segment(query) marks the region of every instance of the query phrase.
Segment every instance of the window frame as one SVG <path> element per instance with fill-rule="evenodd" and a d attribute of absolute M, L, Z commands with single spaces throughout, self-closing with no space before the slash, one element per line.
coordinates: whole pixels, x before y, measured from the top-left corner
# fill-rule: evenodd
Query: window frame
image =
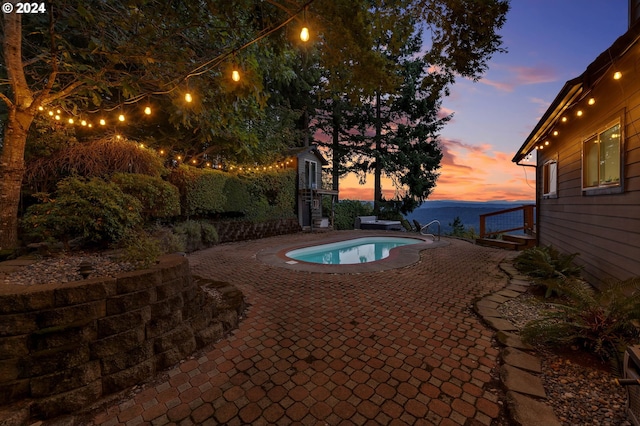
<path fill-rule="evenodd" d="M 621 193 L 624 192 L 624 152 L 625 148 L 624 115 L 624 109 L 613 118 L 606 121 L 606 124 L 598 126 L 597 129 L 581 139 L 580 149 L 581 155 L 581 189 L 583 195 L 600 195 Z M 585 148 L 586 143 L 595 139 L 599 140 L 602 134 L 606 132 L 616 125 L 619 125 L 619 133 L 618 150 L 619 162 L 619 178 L 617 182 L 613 183 L 600 183 L 600 154 L 598 150 L 598 165 L 597 163 L 598 184 L 595 186 L 585 186 L 585 175 L 586 171 L 585 167 L 586 163 Z"/>
<path fill-rule="evenodd" d="M 305 167 L 306 189 L 317 189 L 318 179 L 318 170 L 317 168 L 318 166 L 316 161 L 305 159 Z"/>
<path fill-rule="evenodd" d="M 558 198 L 558 161 L 557 156 L 544 162 L 542 166 L 542 198 Z M 553 179 L 546 180 L 550 175 Z M 550 168 L 553 172 L 549 173 Z"/>

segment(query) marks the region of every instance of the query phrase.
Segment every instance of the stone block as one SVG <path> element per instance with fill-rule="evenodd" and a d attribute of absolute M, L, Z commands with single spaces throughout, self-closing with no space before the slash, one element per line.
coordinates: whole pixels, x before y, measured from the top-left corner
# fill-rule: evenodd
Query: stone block
<path fill-rule="evenodd" d="M 35 377 L 31 379 L 31 396 L 34 398 L 46 397 L 70 391 L 77 388 L 83 387 L 99 379 L 101 374 L 100 363 L 96 360 L 70 368 L 55 372 L 47 375 Z"/>
<path fill-rule="evenodd" d="M 555 415 L 551 407 L 544 403 L 510 390 L 507 394 L 507 405 L 513 425 L 518 426 L 559 426 L 562 424 Z"/>
<path fill-rule="evenodd" d="M 70 368 L 89 362 L 90 358 L 90 354 L 88 346 L 83 344 L 74 344 L 55 348 L 31 353 L 31 354 L 21 360 L 20 378 L 26 378 L 49 374 L 62 370 Z"/>
<path fill-rule="evenodd" d="M 0 315 L 0 337 L 7 336 L 14 336 L 28 334 L 38 329 L 36 317 L 36 313 L 16 313 L 18 314 Z"/>
<path fill-rule="evenodd" d="M 162 283 L 162 275 L 160 270 L 138 270 L 119 274 L 116 279 L 116 289 L 118 294 L 134 293 L 138 291 L 155 287 Z"/>
<path fill-rule="evenodd" d="M 151 320 L 162 318 L 168 316 L 173 312 L 182 308 L 184 304 L 181 293 L 175 296 L 152 304 L 151 307 Z"/>
<path fill-rule="evenodd" d="M 156 287 L 157 297 L 157 301 L 161 301 L 168 298 L 174 296 L 182 291 L 184 283 L 183 280 L 178 279 L 172 280 L 164 283 Z"/>
<path fill-rule="evenodd" d="M 0 383 L 3 383 L 15 380 L 19 378 L 19 358 L 0 359 Z"/>
<path fill-rule="evenodd" d="M 520 292 L 515 291 L 507 289 L 503 289 L 503 290 L 497 292 L 496 294 L 505 297 L 510 298 L 514 298 L 519 296 L 520 294 Z"/>
<path fill-rule="evenodd" d="M 107 375 L 102 378 L 103 390 L 106 394 L 114 393 L 143 382 L 147 380 L 153 376 L 155 372 L 155 363 L 153 358 L 142 363 L 134 365 L 133 367 L 118 372 L 113 374 Z"/>
<path fill-rule="evenodd" d="M 0 314 L 19 313 L 51 308 L 55 306 L 55 300 L 53 291 L 32 291 L 22 292 L 15 291 L 17 292 L 0 295 Z M 23 288 L 18 289 L 23 291 Z"/>
<path fill-rule="evenodd" d="M 193 341 L 195 350 L 195 342 L 192 330 L 186 325 L 184 324 L 158 337 L 154 341 L 154 350 L 156 354 L 164 352 L 176 347 L 191 346 L 190 342 Z"/>
<path fill-rule="evenodd" d="M 515 367 L 537 373 L 542 373 L 541 362 L 539 358 L 514 348 L 507 347 L 503 350 L 501 355 L 504 363 Z"/>
<path fill-rule="evenodd" d="M 21 336 L 0 337 L 0 359 L 3 359 L 17 357 L 21 357 L 27 355 L 29 351 L 27 344 L 27 335 L 19 335 Z"/>
<path fill-rule="evenodd" d="M 106 301 L 106 315 L 110 316 L 120 314 L 131 311 L 136 310 L 155 302 L 156 298 L 155 289 L 151 288 L 126 294 L 109 297 Z"/>
<path fill-rule="evenodd" d="M 500 370 L 500 374 L 502 382 L 506 389 L 512 391 L 540 398 L 546 398 L 546 393 L 544 387 L 540 378 L 529 373 L 509 365 L 503 365 Z"/>
<path fill-rule="evenodd" d="M 156 371 L 161 371 L 169 368 L 175 365 L 179 362 L 184 358 L 181 352 L 176 348 L 159 353 L 155 355 L 155 365 Z"/>
<path fill-rule="evenodd" d="M 533 349 L 531 345 L 524 343 L 518 335 L 504 331 L 498 331 L 496 334 L 496 338 L 502 345 L 519 349 L 529 350 Z"/>
<path fill-rule="evenodd" d="M 70 324 L 83 324 L 95 319 L 100 318 L 105 316 L 105 300 L 97 301 L 76 305 L 37 312 L 36 319 L 39 328 L 47 328 L 61 326 L 66 326 Z"/>
<path fill-rule="evenodd" d="M 167 260 L 165 266 L 165 262 L 161 263 L 162 268 L 162 282 L 168 282 L 175 279 L 183 280 L 190 279 L 190 273 L 188 261 L 186 257 L 174 255 L 172 259 Z"/>
<path fill-rule="evenodd" d="M 485 297 L 476 302 L 476 307 L 483 307 L 491 309 L 495 309 L 501 304 L 490 300 Z"/>
<path fill-rule="evenodd" d="M 103 375 L 109 375 L 132 367 L 137 364 L 140 364 L 147 360 L 152 359 L 154 354 L 152 341 L 146 341 L 138 346 L 128 351 L 120 352 L 111 356 L 105 357 L 101 359 L 102 371 Z"/>
<path fill-rule="evenodd" d="M 96 340 L 97 336 L 97 329 L 95 320 L 91 320 L 87 323 L 79 324 L 71 324 L 53 327 L 43 328 L 29 335 L 27 342 L 28 347 L 31 352 L 35 352 L 52 349 L 59 347 L 85 343 L 88 344 Z"/>
<path fill-rule="evenodd" d="M 125 352 L 141 344 L 145 339 L 145 329 L 144 325 L 140 325 L 140 326 L 130 330 L 98 340 L 91 345 L 91 355 L 92 359 L 99 359 L 111 356 L 118 353 Z"/>
<path fill-rule="evenodd" d="M 113 279 L 100 278 L 100 279 L 89 280 L 67 283 L 54 290 L 55 303 L 57 307 L 62 307 L 72 305 L 76 305 L 104 299 L 115 294 L 115 283 Z"/>
<path fill-rule="evenodd" d="M 82 409 L 99 399 L 102 394 L 102 384 L 100 379 L 88 385 L 68 392 L 53 396 L 36 400 L 32 403 L 31 410 L 32 418 L 41 419 L 46 419 L 72 413 Z"/>
<path fill-rule="evenodd" d="M 236 311 L 230 310 L 223 310 L 225 311 L 220 311 L 218 315 L 214 320 L 221 322 L 225 331 L 228 331 L 236 327 L 238 323 L 238 315 Z"/>
<path fill-rule="evenodd" d="M 512 298 L 509 297 L 505 297 L 500 295 L 496 293 L 494 293 L 484 298 L 490 301 L 500 304 L 504 303 Z"/>
<path fill-rule="evenodd" d="M 147 338 L 152 339 L 156 337 L 166 333 L 176 328 L 180 324 L 182 323 L 182 312 L 179 308 L 163 316 L 152 318 L 146 325 L 146 332 Z"/>
<path fill-rule="evenodd" d="M 143 308 L 117 315 L 113 315 L 102 318 L 97 321 L 97 326 L 98 338 L 102 338 L 116 334 L 147 324 L 151 318 L 151 306 L 144 306 Z"/>
<path fill-rule="evenodd" d="M 0 405 L 6 405 L 18 401 L 22 401 L 27 398 L 28 398 L 30 390 L 29 385 L 29 379 L 20 379 L 4 383 L 0 383 Z"/>
<path fill-rule="evenodd" d="M 217 322 L 206 328 L 198 330 L 195 334 L 196 340 L 198 347 L 203 347 L 209 344 L 217 341 L 224 336 L 224 329 L 221 323 Z"/>
<path fill-rule="evenodd" d="M 505 331 L 514 331 L 518 329 L 514 324 L 507 320 L 501 318 L 491 317 L 487 317 L 483 319 L 490 325 L 490 326 L 496 330 Z"/>

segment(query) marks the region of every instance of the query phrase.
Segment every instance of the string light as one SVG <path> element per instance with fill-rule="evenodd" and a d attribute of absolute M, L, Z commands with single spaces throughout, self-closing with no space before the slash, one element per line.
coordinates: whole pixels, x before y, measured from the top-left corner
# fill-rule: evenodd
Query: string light
<path fill-rule="evenodd" d="M 305 26 L 306 27 L 303 27 L 301 31 L 300 36 L 301 41 L 306 42 L 310 39 L 309 29 Z"/>
<path fill-rule="evenodd" d="M 590 105 L 594 105 L 595 103 L 595 98 L 591 98 L 588 100 L 588 104 Z"/>
<path fill-rule="evenodd" d="M 146 106 L 144 110 L 144 113 L 147 115 L 151 115 L 151 110 L 150 106 Z"/>
<path fill-rule="evenodd" d="M 622 73 L 619 71 L 618 71 L 614 73 L 613 78 L 616 80 L 618 80 L 622 77 Z"/>
<path fill-rule="evenodd" d="M 101 118 L 99 121 L 99 124 L 103 126 L 107 124 L 106 123 L 105 119 Z"/>
<path fill-rule="evenodd" d="M 191 94 L 188 91 L 185 95 L 185 100 L 187 103 L 191 103 L 193 99 Z"/>
<path fill-rule="evenodd" d="M 238 82 L 240 79 L 240 74 L 238 70 L 234 69 L 232 72 L 232 80 L 236 82 Z"/>
<path fill-rule="evenodd" d="M 125 118 L 124 114 L 120 114 L 118 117 L 118 119 L 120 122 L 124 122 L 125 120 Z"/>

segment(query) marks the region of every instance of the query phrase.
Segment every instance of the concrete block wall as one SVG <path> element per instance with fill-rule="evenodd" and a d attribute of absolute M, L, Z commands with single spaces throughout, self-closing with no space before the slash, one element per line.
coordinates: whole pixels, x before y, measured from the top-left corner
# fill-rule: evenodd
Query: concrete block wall
<path fill-rule="evenodd" d="M 232 286 L 191 276 L 187 258 L 177 255 L 164 256 L 153 268 L 126 273 L 114 278 L 99 278 L 67 283 L 32 286 L 0 285 L 0 407 L 20 402 L 28 407 L 30 419 L 46 419 L 79 410 L 103 397 L 133 386 L 153 377 L 156 373 L 171 366 L 200 348 L 222 337 L 225 331 L 237 325 L 238 316 L 244 308 L 242 294 Z M 224 297 L 219 304 L 207 293 L 207 287 L 216 288 Z"/>

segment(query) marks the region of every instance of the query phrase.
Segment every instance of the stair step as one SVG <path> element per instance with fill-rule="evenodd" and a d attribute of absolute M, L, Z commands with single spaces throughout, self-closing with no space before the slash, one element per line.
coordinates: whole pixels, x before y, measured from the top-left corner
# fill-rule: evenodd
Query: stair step
<path fill-rule="evenodd" d="M 522 246 L 521 250 L 522 249 L 530 248 L 535 246 L 537 242 L 537 238 L 532 236 L 526 235 L 514 235 L 506 234 L 502 236 L 503 240 L 517 243 Z"/>

